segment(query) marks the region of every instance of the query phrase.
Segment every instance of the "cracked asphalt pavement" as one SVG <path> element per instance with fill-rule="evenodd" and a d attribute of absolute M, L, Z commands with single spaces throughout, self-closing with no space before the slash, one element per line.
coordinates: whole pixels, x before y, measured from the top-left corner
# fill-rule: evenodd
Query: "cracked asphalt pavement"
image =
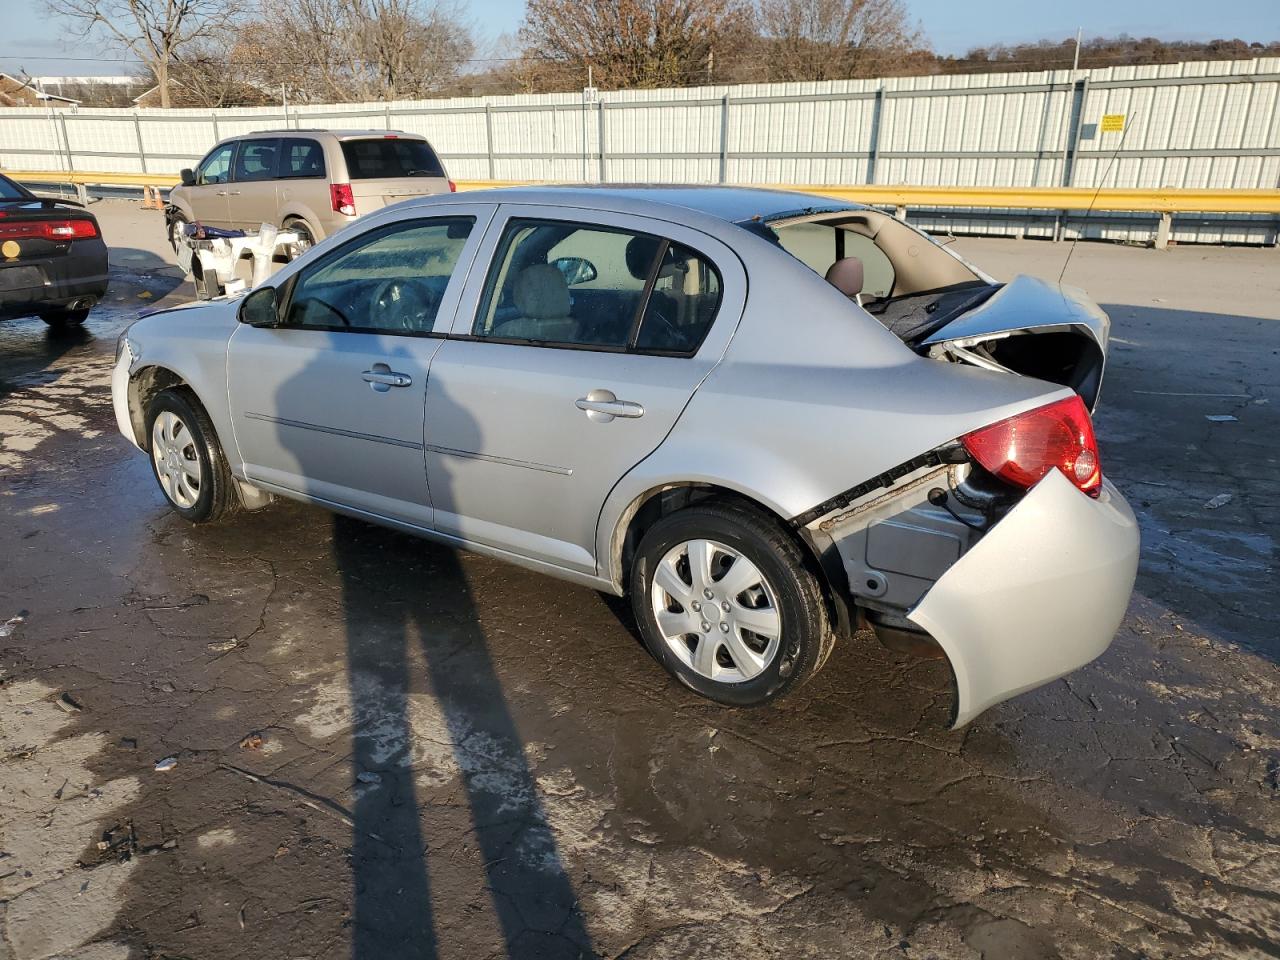
<path fill-rule="evenodd" d="M 950 688 L 945 665 L 890 653 L 865 634 L 841 645 L 816 681 L 772 708 L 733 711 L 701 701 L 669 679 L 641 648 L 623 604 L 577 587 L 295 504 L 281 503 L 218 527 L 194 528 L 166 510 L 145 458 L 115 433 L 108 385 L 115 335 L 142 307 L 191 295 L 164 259 L 159 215 L 121 200 L 95 205 L 113 249 L 113 292 L 80 335 L 54 339 L 37 320 L 0 324 L 0 960 L 164 958 L 921 958 L 1280 957 L 1280 598 L 1275 588 L 1280 472 L 1280 259 L 1274 249 L 1078 247 L 1067 274 L 1112 313 L 1114 342 L 1098 422 L 1104 467 L 1136 508 L 1145 536 L 1137 592 L 1115 643 L 1098 661 L 1058 682 L 989 711 L 960 733 L 943 730 Z M 1057 275 L 1067 247 L 1030 241 L 960 240 L 963 253 L 993 273 Z"/>

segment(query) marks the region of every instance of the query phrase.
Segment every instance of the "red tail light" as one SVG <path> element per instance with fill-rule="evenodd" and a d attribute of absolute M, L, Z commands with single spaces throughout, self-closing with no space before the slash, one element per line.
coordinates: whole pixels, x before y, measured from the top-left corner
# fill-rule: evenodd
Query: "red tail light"
<path fill-rule="evenodd" d="M 96 225 L 92 220 L 68 219 L 66 220 L 32 220 L 12 222 L 0 222 L 0 240 L 11 239 L 36 238 L 54 240 L 65 240 L 95 238 L 99 235 Z"/>
<path fill-rule="evenodd" d="M 457 192 L 457 186 L 455 182 L 450 179 L 448 180 L 449 190 L 452 193 Z"/>
<path fill-rule="evenodd" d="M 336 183 L 331 185 L 331 192 L 332 210 L 348 216 L 355 216 L 356 212 L 352 187 L 350 183 Z"/>
<path fill-rule="evenodd" d="M 1015 486 L 1030 488 L 1040 481 L 1051 469 L 1058 468 L 1077 488 L 1096 498 L 1101 488 L 1102 475 L 1096 442 L 1090 417 L 1079 396 L 1072 396 L 1001 421 L 963 436 L 962 443 L 973 458 L 992 474 Z"/>

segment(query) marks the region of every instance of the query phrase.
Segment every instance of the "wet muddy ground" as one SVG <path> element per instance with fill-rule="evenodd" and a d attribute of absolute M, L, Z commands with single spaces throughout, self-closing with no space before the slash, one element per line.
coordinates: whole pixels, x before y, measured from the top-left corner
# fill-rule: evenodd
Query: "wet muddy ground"
<path fill-rule="evenodd" d="M 949 681 L 942 664 L 892 655 L 864 634 L 842 645 L 816 681 L 773 708 L 735 712 L 702 702 L 668 679 L 640 647 L 624 605 L 596 593 L 295 504 L 279 504 L 218 527 L 193 528 L 166 510 L 144 458 L 115 433 L 107 386 L 115 335 L 140 308 L 189 296 L 159 254 L 157 218 L 121 202 L 97 206 L 116 249 L 112 298 L 78 337 L 51 339 L 37 320 L 0 324 L 0 956 L 3 960 L 157 958 L 675 957 L 1079 958 L 1280 956 L 1280 600 L 1275 589 L 1280 430 L 1280 256 L 1273 250 L 1079 248 L 1068 277 L 1109 306 L 1115 340 L 1098 423 L 1105 467 L 1139 512 L 1145 538 L 1138 588 L 1125 623 L 1107 654 L 1065 680 L 991 710 L 962 732 L 945 732 Z M 995 273 L 1058 273 L 1064 248 L 1032 243 L 963 241 L 964 253 Z"/>

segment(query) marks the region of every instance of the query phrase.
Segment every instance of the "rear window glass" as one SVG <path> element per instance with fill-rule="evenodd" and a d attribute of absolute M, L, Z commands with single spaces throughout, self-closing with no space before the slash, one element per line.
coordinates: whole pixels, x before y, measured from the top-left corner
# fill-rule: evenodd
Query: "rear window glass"
<path fill-rule="evenodd" d="M 0 199 L 12 199 L 25 198 L 28 196 L 26 192 L 6 178 L 0 176 Z"/>
<path fill-rule="evenodd" d="M 323 177 L 326 173 L 322 146 L 317 141 L 306 139 L 284 139 L 283 145 L 279 177 L 289 179 L 294 178 Z"/>
<path fill-rule="evenodd" d="M 383 179 L 409 177 L 445 177 L 440 160 L 426 141 L 395 138 L 379 138 L 377 139 L 343 141 L 342 147 L 350 179 Z"/>

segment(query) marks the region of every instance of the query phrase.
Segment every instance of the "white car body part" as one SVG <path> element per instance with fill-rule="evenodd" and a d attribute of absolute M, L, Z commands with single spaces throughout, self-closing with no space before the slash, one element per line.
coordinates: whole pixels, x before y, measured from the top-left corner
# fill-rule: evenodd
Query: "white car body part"
<path fill-rule="evenodd" d="M 991 706 L 1060 677 L 1098 657 L 1108 646 L 1123 618 L 1135 580 L 1139 549 L 1138 527 L 1130 507 L 1108 481 L 1096 500 L 1080 492 L 1056 469 L 1032 489 L 994 528 L 948 569 L 907 616 L 930 634 L 945 651 L 957 682 L 954 727 L 963 726 Z"/>

